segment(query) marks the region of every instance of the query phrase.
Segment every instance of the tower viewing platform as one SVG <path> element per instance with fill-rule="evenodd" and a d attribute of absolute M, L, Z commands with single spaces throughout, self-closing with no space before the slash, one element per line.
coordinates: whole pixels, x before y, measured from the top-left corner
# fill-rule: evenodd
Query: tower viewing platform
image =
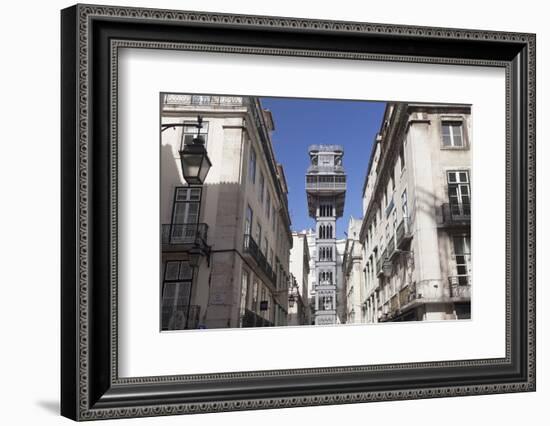
<path fill-rule="evenodd" d="M 308 149 L 310 157 L 310 165 L 307 170 L 306 177 L 306 189 L 309 211 L 309 215 L 315 218 L 317 214 L 316 210 L 320 199 L 334 200 L 335 212 L 336 217 L 341 217 L 343 213 L 345 199 L 346 185 L 346 177 L 342 163 L 343 153 L 343 147 L 340 145 L 311 145 Z"/>

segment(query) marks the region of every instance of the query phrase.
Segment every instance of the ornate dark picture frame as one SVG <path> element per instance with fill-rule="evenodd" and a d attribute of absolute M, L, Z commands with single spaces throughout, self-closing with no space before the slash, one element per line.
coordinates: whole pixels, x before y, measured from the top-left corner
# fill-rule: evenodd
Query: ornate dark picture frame
<path fill-rule="evenodd" d="M 535 35 L 527 34 L 254 16 L 83 5 L 77 5 L 61 11 L 62 43 L 62 147 L 62 274 L 61 303 L 62 337 L 61 414 L 75 420 L 82 420 L 239 410 L 528 391 L 535 391 Z M 505 358 L 422 363 L 284 370 L 180 376 L 119 378 L 117 363 L 117 93 L 117 49 L 121 47 L 172 49 L 368 60 L 502 67 L 506 72 L 507 135 L 506 170 L 506 354 Z"/>

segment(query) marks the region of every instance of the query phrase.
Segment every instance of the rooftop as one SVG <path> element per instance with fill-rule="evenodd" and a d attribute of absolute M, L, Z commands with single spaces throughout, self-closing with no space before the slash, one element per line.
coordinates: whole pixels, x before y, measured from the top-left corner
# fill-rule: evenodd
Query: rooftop
<path fill-rule="evenodd" d="M 336 152 L 343 153 L 343 146 L 341 145 L 329 144 L 319 144 L 315 145 L 311 145 L 307 148 L 310 153 L 315 152 Z"/>

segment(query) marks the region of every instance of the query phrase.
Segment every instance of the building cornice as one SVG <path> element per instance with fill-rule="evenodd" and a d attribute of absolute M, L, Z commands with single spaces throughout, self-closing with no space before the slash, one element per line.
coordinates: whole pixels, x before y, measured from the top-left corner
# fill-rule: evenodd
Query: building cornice
<path fill-rule="evenodd" d="M 378 200 L 382 185 L 381 182 L 385 182 L 387 177 L 388 172 L 386 166 L 388 158 L 403 135 L 407 127 L 407 120 L 408 112 L 406 103 L 388 103 L 386 109 L 383 122 L 381 124 L 381 130 L 382 138 L 377 143 L 380 147 L 380 156 L 376 166 L 378 171 L 369 203 L 365 211 L 359 235 L 360 241 L 364 241 L 367 229 L 372 219 L 372 215 L 374 210 L 374 206 L 378 206 Z M 367 179 L 365 182 L 365 188 L 372 168 L 373 164 L 369 164 L 369 168 L 367 172 Z M 391 116 L 387 122 L 387 118 L 390 108 L 392 109 Z M 386 129 L 383 129 L 386 122 L 388 123 Z M 372 148 L 375 152 L 376 146 Z"/>

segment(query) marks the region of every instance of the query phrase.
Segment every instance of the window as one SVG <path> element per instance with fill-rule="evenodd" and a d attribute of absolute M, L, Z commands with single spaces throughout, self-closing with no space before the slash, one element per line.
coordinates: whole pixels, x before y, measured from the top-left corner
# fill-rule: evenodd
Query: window
<path fill-rule="evenodd" d="M 246 215 L 245 220 L 245 233 L 246 235 L 250 235 L 251 233 L 251 227 L 253 219 L 253 212 L 250 206 L 251 205 L 247 205 Z"/>
<path fill-rule="evenodd" d="M 470 216 L 470 192 L 469 173 L 465 170 L 461 171 L 450 171 L 447 173 L 448 187 L 449 200 L 451 212 L 453 216 L 459 215 Z"/>
<path fill-rule="evenodd" d="M 198 222 L 200 209 L 201 188 L 177 187 L 175 191 L 171 225 L 170 230 L 170 238 L 172 242 L 179 242 L 184 243 L 188 241 L 194 241 L 197 228 L 195 225 Z"/>
<path fill-rule="evenodd" d="M 261 297 L 260 302 L 266 301 L 266 291 L 264 287 L 262 287 L 261 292 Z M 261 311 L 261 314 L 264 318 L 265 316 L 265 311 Z"/>
<path fill-rule="evenodd" d="M 319 261 L 332 261 L 333 259 L 333 248 L 329 246 L 323 246 L 319 248 Z"/>
<path fill-rule="evenodd" d="M 252 300 L 251 309 L 256 312 L 257 312 L 258 308 L 258 283 L 256 280 L 254 283 L 253 289 Z"/>
<path fill-rule="evenodd" d="M 188 261 L 168 261 L 165 265 L 164 277 L 162 289 L 162 313 L 161 326 L 162 330 L 174 330 L 190 328 L 188 322 L 191 297 L 191 291 L 193 271 Z"/>
<path fill-rule="evenodd" d="M 240 311 L 241 322 L 241 326 L 242 328 L 242 323 L 247 305 L 247 296 L 249 292 L 249 274 L 246 270 L 242 269 L 241 288 Z"/>
<path fill-rule="evenodd" d="M 198 133 L 198 121 L 184 121 L 181 145 L 181 150 L 186 145 L 193 143 L 193 139 L 195 139 Z M 201 131 L 200 129 L 200 134 L 204 141 L 206 148 L 208 136 L 208 122 L 203 121 Z"/>
<path fill-rule="evenodd" d="M 262 233 L 262 227 L 260 223 L 258 221 L 257 225 L 257 229 L 256 240 L 258 245 L 262 244 L 261 243 Z"/>
<path fill-rule="evenodd" d="M 319 216 L 324 217 L 328 217 L 333 216 L 333 209 L 332 205 L 328 204 L 321 204 L 319 207 Z"/>
<path fill-rule="evenodd" d="M 457 281 L 459 285 L 467 285 L 469 281 L 469 277 L 471 273 L 470 250 L 470 239 L 469 235 L 463 235 L 459 236 L 454 236 L 453 238 L 454 258 L 456 267 Z"/>
<path fill-rule="evenodd" d="M 333 306 L 333 299 L 332 295 L 321 295 L 319 298 L 319 308 L 322 310 L 330 310 L 334 309 Z"/>
<path fill-rule="evenodd" d="M 174 206 L 172 218 L 172 223 L 196 223 L 198 220 L 199 206 L 201 195 L 201 188 L 178 187 L 175 190 Z"/>
<path fill-rule="evenodd" d="M 269 222 L 271 210 L 271 198 L 269 190 L 267 191 L 266 200 L 266 215 Z"/>
<path fill-rule="evenodd" d="M 323 285 L 325 281 L 328 281 L 328 284 L 332 284 L 332 271 L 322 271 L 320 272 L 319 273 L 319 282 L 318 280 L 319 285 Z"/>
<path fill-rule="evenodd" d="M 274 233 L 276 229 L 276 218 L 275 207 L 273 204 L 272 209 L 272 229 Z"/>
<path fill-rule="evenodd" d="M 259 199 L 261 204 L 263 204 L 264 198 L 265 179 L 264 176 L 263 172 L 260 171 L 259 178 Z"/>
<path fill-rule="evenodd" d="M 371 222 L 371 226 L 369 228 L 369 240 L 372 244 L 373 240 L 373 236 L 374 232 L 373 229 L 373 225 Z"/>
<path fill-rule="evenodd" d="M 408 218 L 408 205 L 407 194 L 407 190 L 404 190 L 401 196 L 402 211 L 403 217 L 404 218 Z"/>
<path fill-rule="evenodd" d="M 442 141 L 444 147 L 464 147 L 463 132 L 462 128 L 463 128 L 461 121 L 442 121 Z"/>
<path fill-rule="evenodd" d="M 254 149 L 251 145 L 250 149 L 249 160 L 249 166 L 248 173 L 250 182 L 254 184 L 255 183 L 256 171 L 256 154 Z"/>
<path fill-rule="evenodd" d="M 333 237 L 333 228 L 331 224 L 321 224 L 319 225 L 319 229 L 318 238 L 321 239 L 332 239 Z"/>
<path fill-rule="evenodd" d="M 264 255 L 267 257 L 268 253 L 268 242 L 267 237 L 264 237 L 264 241 L 263 250 Z"/>
<path fill-rule="evenodd" d="M 400 148 L 399 155 L 400 165 L 400 169 L 402 172 L 405 167 L 405 144 L 403 143 Z"/>

